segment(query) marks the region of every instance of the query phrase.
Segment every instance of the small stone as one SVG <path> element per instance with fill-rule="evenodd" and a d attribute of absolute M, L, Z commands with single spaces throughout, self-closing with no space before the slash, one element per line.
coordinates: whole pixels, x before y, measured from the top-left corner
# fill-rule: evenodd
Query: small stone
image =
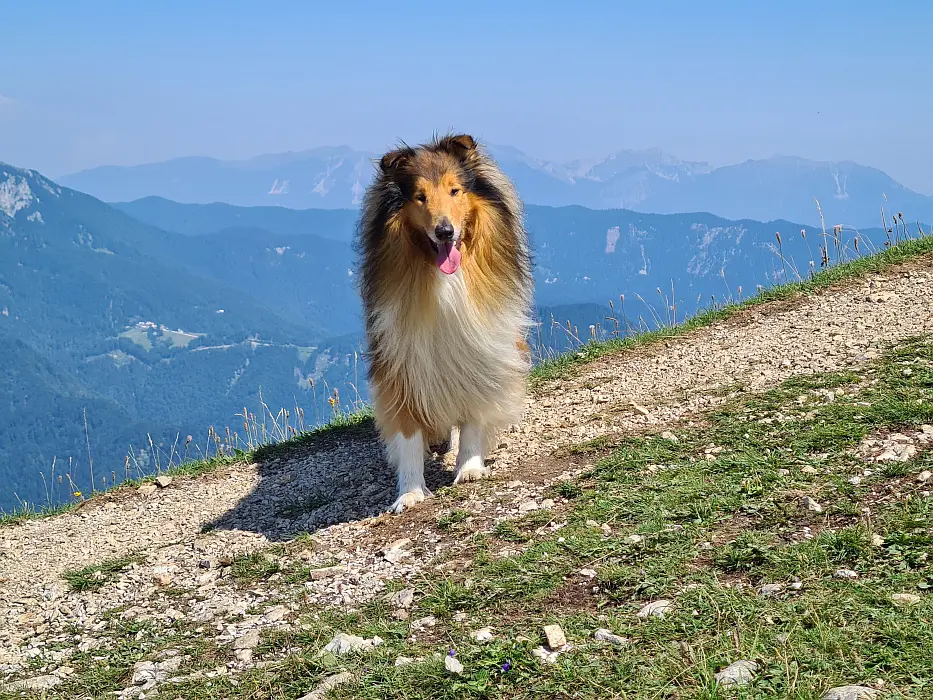
<path fill-rule="evenodd" d="M 921 483 L 925 483 L 929 481 L 933 477 L 933 473 L 928 470 L 924 470 L 918 474 L 917 481 Z"/>
<path fill-rule="evenodd" d="M 277 605 L 268 609 L 263 615 L 262 620 L 266 623 L 272 623 L 280 621 L 286 617 L 288 613 L 288 609 L 283 605 Z"/>
<path fill-rule="evenodd" d="M 885 541 L 883 537 L 876 533 L 871 536 L 871 544 L 877 547 L 883 545 Z"/>
<path fill-rule="evenodd" d="M 841 569 L 834 572 L 834 577 L 844 579 L 849 579 L 849 580 L 858 578 L 858 573 L 853 570 L 849 569 Z"/>
<path fill-rule="evenodd" d="M 612 531 L 611 527 L 607 524 L 606 525 L 605 523 L 600 526 L 600 530 L 606 535 L 611 535 Z"/>
<path fill-rule="evenodd" d="M 157 574 L 153 577 L 153 581 L 160 587 L 169 587 L 172 583 L 172 577 L 166 573 Z"/>
<path fill-rule="evenodd" d="M 233 650 L 246 649 L 252 649 L 258 646 L 260 641 L 260 631 L 253 629 L 255 630 L 250 630 L 235 639 L 233 643 Z"/>
<path fill-rule="evenodd" d="M 484 627 L 473 632 L 472 636 L 474 640 L 479 643 L 485 643 L 491 641 L 494 637 L 494 636 L 490 627 Z"/>
<path fill-rule="evenodd" d="M 777 470 L 777 474 L 780 476 L 789 476 L 791 471 L 785 468 L 782 468 Z"/>
<path fill-rule="evenodd" d="M 816 500 L 808 496 L 806 496 L 800 499 L 800 506 L 801 508 L 811 512 L 818 513 L 822 512 L 823 508 Z"/>
<path fill-rule="evenodd" d="M 642 607 L 637 614 L 637 617 L 644 619 L 650 617 L 664 617 L 667 612 L 671 609 L 673 605 L 672 601 L 664 599 L 650 602 Z"/>
<path fill-rule="evenodd" d="M 563 647 L 567 642 L 565 635 L 561 627 L 556 624 L 543 626 L 543 631 L 551 650 L 555 650 Z"/>
<path fill-rule="evenodd" d="M 520 504 L 518 509 L 520 513 L 524 513 L 534 511 L 539 509 L 539 506 L 537 502 L 533 500 L 526 500 Z"/>
<path fill-rule="evenodd" d="M 353 680 L 353 674 L 350 672 L 342 672 L 326 678 L 311 692 L 298 699 L 299 700 L 323 700 L 331 689 L 339 685 L 345 684 Z"/>
<path fill-rule="evenodd" d="M 848 481 L 851 485 L 855 485 L 856 486 L 860 484 L 862 480 L 862 478 L 858 476 L 854 476 L 850 478 L 849 477 Z"/>
<path fill-rule="evenodd" d="M 822 700 L 873 700 L 878 697 L 879 691 L 875 689 L 858 685 L 848 685 L 832 688 L 822 695 Z"/>
<path fill-rule="evenodd" d="M 410 615 L 409 611 L 405 609 L 396 609 L 392 614 L 392 618 L 403 621 L 409 619 Z"/>
<path fill-rule="evenodd" d="M 592 519 L 589 519 L 585 521 L 585 525 L 588 527 L 593 528 L 598 528 L 600 524 L 596 521 Z"/>
<path fill-rule="evenodd" d="M 168 677 L 170 672 L 177 671 L 181 664 L 182 659 L 179 655 L 159 662 L 147 661 L 138 662 L 134 665 L 131 680 L 132 685 L 145 685 L 151 683 L 160 683 L 165 681 Z"/>
<path fill-rule="evenodd" d="M 418 629 L 428 627 L 434 627 L 436 623 L 436 618 L 433 616 L 427 616 L 417 620 L 412 623 L 412 628 Z"/>
<path fill-rule="evenodd" d="M 790 589 L 796 591 L 798 591 L 803 589 L 803 583 L 800 581 L 795 581 L 790 584 Z"/>
<path fill-rule="evenodd" d="M 540 507 L 542 509 L 549 509 L 554 507 L 555 503 L 553 499 L 546 499 L 541 502 Z"/>
<path fill-rule="evenodd" d="M 753 661 L 747 660 L 739 660 L 731 664 L 722 670 L 715 674 L 715 679 L 718 684 L 722 686 L 745 686 L 753 680 L 755 672 L 758 668 L 758 664 Z"/>
<path fill-rule="evenodd" d="M 400 608 L 410 608 L 413 603 L 415 591 L 414 588 L 406 588 L 395 594 L 394 599 L 395 605 Z"/>
<path fill-rule="evenodd" d="M 777 583 L 763 584 L 758 590 L 758 594 L 761 596 L 767 597 L 775 595 L 781 592 L 784 588 L 783 584 Z"/>
<path fill-rule="evenodd" d="M 466 621 L 469 615 L 465 612 L 458 612 L 453 616 L 453 620 L 458 623 Z"/>
<path fill-rule="evenodd" d="M 663 431 L 660 436 L 661 438 L 670 442 L 677 443 L 680 441 L 673 432 L 669 431 Z"/>
<path fill-rule="evenodd" d="M 562 650 L 551 650 L 543 646 L 540 646 L 531 651 L 532 655 L 539 659 L 543 664 L 552 665 L 557 662 L 558 657 Z"/>
<path fill-rule="evenodd" d="M 629 645 L 629 640 L 613 633 L 607 629 L 602 628 L 596 630 L 594 633 L 594 639 L 607 642 L 617 647 L 623 647 Z"/>
<path fill-rule="evenodd" d="M 891 595 L 891 601 L 898 605 L 913 605 L 919 603 L 923 599 L 919 595 L 908 593 L 896 593 Z"/>
<path fill-rule="evenodd" d="M 818 474 L 818 470 L 813 467 L 808 465 L 804 467 L 800 470 L 802 474 L 810 475 L 814 475 Z"/>
<path fill-rule="evenodd" d="M 157 489 L 156 485 L 152 483 L 146 483 L 139 486 L 138 491 L 142 496 L 148 497 L 155 493 Z"/>
<path fill-rule="evenodd" d="M 380 645 L 384 642 L 380 637 L 376 636 L 370 639 L 365 639 L 361 637 L 340 632 L 336 634 L 332 640 L 322 648 L 318 655 L 322 655 L 326 653 L 331 653 L 337 655 L 344 655 L 353 651 L 366 651 Z"/>
<path fill-rule="evenodd" d="M 383 555 L 385 560 L 393 564 L 397 564 L 404 559 L 410 556 L 410 553 L 400 548 L 396 549 L 388 549 Z"/>
<path fill-rule="evenodd" d="M 165 475 L 160 475 L 155 479 L 155 483 L 158 488 L 167 488 L 171 484 L 173 480 L 171 476 Z"/>
<path fill-rule="evenodd" d="M 415 662 L 413 658 L 403 656 L 399 656 L 394 662 L 394 666 L 399 667 L 409 665 Z"/>
<path fill-rule="evenodd" d="M 324 567 L 310 570 L 309 576 L 311 580 L 320 580 L 333 577 L 347 572 L 346 566 L 336 566 Z"/>
<path fill-rule="evenodd" d="M 594 578 L 597 576 L 597 572 L 594 569 L 584 568 L 579 571 L 580 575 L 587 578 Z"/>
<path fill-rule="evenodd" d="M 637 403 L 632 402 L 632 407 L 635 413 L 646 417 L 651 415 L 650 411 L 645 407 Z"/>
<path fill-rule="evenodd" d="M 445 667 L 447 671 L 453 674 L 458 675 L 463 674 L 464 668 L 461 662 L 453 656 L 449 655 L 445 657 Z"/>
<path fill-rule="evenodd" d="M 14 681 L 4 685 L 0 686 L 0 690 L 10 692 L 14 692 L 26 690 L 38 690 L 40 691 L 50 689 L 62 683 L 62 678 L 55 675 L 45 675 L 17 681 Z"/>
<path fill-rule="evenodd" d="M 639 544 L 645 541 L 645 537 L 637 534 L 632 534 L 625 538 L 625 541 L 630 544 Z"/>

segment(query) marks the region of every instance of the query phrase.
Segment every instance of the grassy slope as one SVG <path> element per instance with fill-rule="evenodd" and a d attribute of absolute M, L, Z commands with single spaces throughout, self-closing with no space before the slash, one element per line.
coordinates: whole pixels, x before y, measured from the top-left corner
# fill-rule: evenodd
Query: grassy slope
<path fill-rule="evenodd" d="M 304 604 L 300 589 L 310 573 L 301 566 L 283 569 L 259 553 L 235 561 L 225 585 L 250 587 L 276 576 L 283 601 L 299 605 L 301 630 L 264 635 L 256 657 L 273 663 L 231 678 L 195 679 L 162 690 L 166 698 L 294 699 L 334 672 L 350 671 L 355 680 L 334 690 L 331 697 L 364 700 L 388 698 L 719 698 L 734 697 L 815 700 L 830 686 L 881 681 L 892 697 L 921 699 L 933 694 L 933 534 L 933 500 L 915 475 L 933 467 L 933 452 L 922 451 L 907 463 L 867 464 L 854 451 L 865 437 L 898 430 L 911 435 L 933 421 L 933 343 L 917 338 L 890 349 L 879 361 L 858 370 L 794 378 L 763 394 L 733 392 L 695 428 L 626 440 L 608 449 L 604 442 L 580 445 L 574 452 L 595 462 L 583 478 L 554 487 L 554 508 L 532 512 L 489 533 L 473 533 L 455 509 L 439 517 L 438 528 L 471 542 L 475 561 L 457 573 L 431 571 L 416 581 L 412 620 L 431 615 L 437 619 L 429 634 L 416 634 L 381 600 L 352 613 Z M 213 668 L 230 654 L 180 620 L 171 636 L 144 622 L 125 623 L 113 610 L 112 651 L 96 651 L 71 659 L 75 674 L 48 697 L 105 696 L 124 682 L 133 663 L 171 647 L 191 657 L 184 671 Z M 316 653 L 338 630 L 386 641 L 372 654 L 337 658 Z M 573 646 L 552 665 L 542 665 L 531 653 L 541 642 L 541 625 L 560 623 Z M 760 666 L 752 684 L 738 692 L 717 686 L 713 674 L 737 659 L 752 659 Z M 661 598 L 674 601 L 666 616 L 641 620 L 635 613 L 645 602 Z M 607 628 L 627 641 L 622 649 L 592 638 L 597 628 Z M 442 656 L 452 649 L 466 669 L 459 677 L 445 672 Z M 89 569 L 65 577 L 79 590 L 102 578 Z M 486 645 L 472 641 L 470 631 L 491 624 L 496 638 Z M 127 562 L 106 562 L 95 569 L 110 577 Z M 920 596 L 913 605 L 898 604 L 890 597 L 897 592 Z M 820 514 L 799 507 L 803 495 L 823 505 Z M 424 659 L 404 667 L 394 666 L 399 655 Z M 758 592 L 764 583 L 783 586 L 774 596 Z M 837 577 L 840 569 L 854 570 L 856 578 Z M 306 547 L 298 540 L 278 549 Z"/>

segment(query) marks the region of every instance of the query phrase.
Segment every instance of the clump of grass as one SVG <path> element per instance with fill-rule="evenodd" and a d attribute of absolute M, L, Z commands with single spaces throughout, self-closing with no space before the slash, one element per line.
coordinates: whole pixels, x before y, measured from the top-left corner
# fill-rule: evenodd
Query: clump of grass
<path fill-rule="evenodd" d="M 127 568 L 142 561 L 143 557 L 139 554 L 132 554 L 112 559 L 77 570 L 66 571 L 63 576 L 72 590 L 79 592 L 96 590 Z"/>

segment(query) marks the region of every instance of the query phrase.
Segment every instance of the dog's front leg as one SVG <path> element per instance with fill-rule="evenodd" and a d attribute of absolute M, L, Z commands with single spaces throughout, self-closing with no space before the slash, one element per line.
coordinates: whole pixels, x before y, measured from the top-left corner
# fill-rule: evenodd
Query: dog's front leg
<path fill-rule="evenodd" d="M 387 455 L 389 463 L 396 468 L 399 496 L 389 509 L 398 514 L 433 495 L 426 486 L 424 479 L 424 439 L 421 431 L 417 431 L 408 437 L 398 432 L 387 445 Z"/>
<path fill-rule="evenodd" d="M 457 460 L 457 470 L 454 483 L 458 483 L 478 480 L 489 476 L 490 470 L 485 464 L 485 460 L 487 437 L 487 430 L 478 423 L 465 423 L 460 430 Z"/>

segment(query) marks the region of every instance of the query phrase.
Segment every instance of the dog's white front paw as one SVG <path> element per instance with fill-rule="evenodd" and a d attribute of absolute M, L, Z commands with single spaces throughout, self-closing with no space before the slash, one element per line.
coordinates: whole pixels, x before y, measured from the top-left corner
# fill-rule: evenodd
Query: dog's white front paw
<path fill-rule="evenodd" d="M 406 509 L 411 508 L 417 504 L 422 502 L 427 498 L 434 496 L 426 487 L 418 487 L 401 494 L 390 507 L 389 511 L 399 515 Z"/>
<path fill-rule="evenodd" d="M 490 468 L 484 465 L 482 459 L 478 458 L 471 458 L 458 468 L 454 481 L 455 484 L 466 482 L 475 481 L 488 477 L 491 472 Z"/>

